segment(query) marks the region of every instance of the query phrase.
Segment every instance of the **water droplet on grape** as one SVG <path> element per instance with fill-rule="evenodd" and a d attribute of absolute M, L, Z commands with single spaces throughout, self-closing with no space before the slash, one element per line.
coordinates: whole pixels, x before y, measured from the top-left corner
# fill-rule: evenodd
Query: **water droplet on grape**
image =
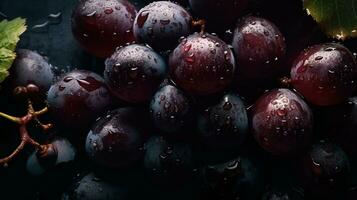
<path fill-rule="evenodd" d="M 149 15 L 149 12 L 147 11 L 142 11 L 139 15 L 137 19 L 137 23 L 140 29 L 141 28 L 142 28 L 147 20 Z"/>
<path fill-rule="evenodd" d="M 317 60 L 322 60 L 324 58 L 322 56 L 318 56 L 314 59 Z"/>
<path fill-rule="evenodd" d="M 105 14 L 109 14 L 113 13 L 113 9 L 111 8 L 106 8 L 104 11 Z"/>

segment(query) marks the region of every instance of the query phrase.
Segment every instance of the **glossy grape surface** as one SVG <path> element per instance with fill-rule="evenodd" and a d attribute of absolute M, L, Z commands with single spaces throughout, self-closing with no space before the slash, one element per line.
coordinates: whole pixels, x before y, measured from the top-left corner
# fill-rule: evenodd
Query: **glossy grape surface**
<path fill-rule="evenodd" d="M 169 1 L 156 1 L 146 6 L 139 11 L 135 20 L 133 29 L 135 37 L 138 41 L 142 43 L 146 43 L 152 47 L 157 50 L 167 50 L 173 48 L 178 44 L 178 40 L 180 37 L 189 35 L 190 31 L 192 17 L 184 8 L 179 5 Z"/>
<path fill-rule="evenodd" d="M 291 82 L 295 89 L 305 97 L 310 103 L 321 106 L 335 105 L 342 102 L 352 95 L 356 88 L 357 74 L 357 63 L 355 58 L 347 48 L 337 43 L 326 43 L 324 44 L 314 45 L 304 50 L 295 61 L 291 70 Z"/>
<path fill-rule="evenodd" d="M 96 163 L 108 167 L 128 167 L 133 165 L 139 161 L 143 154 L 143 145 L 151 130 L 147 124 L 149 119 L 145 112 L 138 108 L 132 108 L 128 107 L 126 108 L 120 108 L 110 112 L 106 115 L 100 118 L 94 125 L 90 132 L 88 133 L 85 146 L 87 155 Z"/>
<path fill-rule="evenodd" d="M 257 101 L 251 109 L 251 121 L 252 131 L 256 140 L 262 148 L 275 155 L 288 155 L 300 153 L 310 144 L 314 122 L 313 119 L 313 113 L 303 99 L 293 92 L 287 89 L 275 89 L 266 93 L 261 97 Z"/>
<path fill-rule="evenodd" d="M 192 123 L 193 117 L 193 110 L 191 101 L 183 91 L 172 85 L 166 85 L 158 90 L 152 99 L 150 106 L 151 118 L 155 124 L 157 128 L 167 133 L 177 133 L 184 130 L 188 125 Z"/>
<path fill-rule="evenodd" d="M 252 162 L 245 158 L 239 157 L 220 164 L 212 165 L 205 166 L 202 171 L 203 178 L 202 191 L 201 199 L 206 199 L 210 200 L 219 199 L 227 200 L 234 199 L 240 199 L 244 200 L 257 199 L 260 193 L 263 188 L 261 173 L 257 166 Z"/>
<path fill-rule="evenodd" d="M 239 67 L 238 74 L 248 80 L 261 81 L 265 79 L 272 79 L 279 71 L 279 61 L 284 58 L 286 50 L 285 40 L 282 34 L 274 24 L 266 19 L 252 16 L 250 16 L 242 19 L 238 24 L 235 30 L 232 44 L 235 54 L 236 62 Z"/>
<path fill-rule="evenodd" d="M 231 93 L 223 96 L 217 104 L 212 106 L 205 110 L 201 116 L 198 121 L 198 128 L 199 140 L 202 144 L 205 152 L 210 156 L 207 157 L 214 157 L 211 155 L 215 155 L 222 159 L 226 159 L 235 154 L 240 147 L 240 146 L 246 138 L 248 133 L 248 118 L 246 109 L 242 101 L 238 95 Z"/>
<path fill-rule="evenodd" d="M 144 161 L 144 166 L 146 173 L 152 182 L 159 185 L 171 188 L 177 186 L 184 184 L 192 179 L 197 171 L 193 153 L 191 146 L 187 143 L 181 143 L 171 142 L 166 140 L 162 137 L 158 136 L 153 136 L 145 145 L 145 149 L 146 149 Z"/>
<path fill-rule="evenodd" d="M 37 151 L 37 150 L 33 152 L 30 156 L 27 161 L 26 168 L 29 173 L 33 175 L 39 175 L 43 174 L 46 170 L 47 169 L 52 167 L 56 165 L 62 164 L 62 165 L 69 162 L 74 161 L 76 154 L 76 150 L 72 145 L 67 139 L 60 138 L 56 138 L 55 140 L 50 143 L 51 144 L 50 149 L 46 149 L 46 153 L 42 154 Z"/>
<path fill-rule="evenodd" d="M 127 188 L 122 186 L 115 183 L 108 182 L 99 178 L 93 173 L 89 173 L 80 180 L 71 186 L 66 193 L 63 194 L 61 199 L 64 200 L 119 200 L 128 198 L 128 192 Z"/>
<path fill-rule="evenodd" d="M 95 56 L 105 58 L 110 56 L 115 51 L 116 47 L 125 45 L 127 43 L 135 41 L 132 29 L 133 24 L 136 14 L 136 9 L 131 3 L 126 0 L 108 0 L 104 1 L 98 0 L 80 0 L 72 14 L 72 31 L 79 44 L 87 51 Z"/>
<path fill-rule="evenodd" d="M 312 149 L 308 153 L 302 160 L 301 167 L 299 170 L 302 174 L 301 178 L 303 183 L 305 184 L 306 189 L 310 192 L 312 196 L 319 197 L 328 197 L 336 194 L 336 192 L 342 191 L 346 190 L 349 183 L 350 177 L 350 165 L 349 160 L 347 156 L 343 150 L 338 146 L 330 142 L 322 141 L 317 144 L 313 145 Z"/>
<path fill-rule="evenodd" d="M 170 56 L 169 60 L 170 74 L 173 81 L 181 88 L 189 93 L 196 95 L 209 95 L 223 90 L 231 83 L 236 68 L 233 54 L 227 44 L 217 37 L 213 35 L 205 33 L 196 33 L 194 34 L 182 39 L 180 44 L 178 45 Z"/>
<path fill-rule="evenodd" d="M 132 103 L 140 103 L 149 101 L 152 97 L 166 75 L 168 70 L 165 62 L 161 56 L 148 47 L 140 45 L 134 44 L 119 49 L 109 58 L 106 61 L 106 67 L 104 73 L 105 80 L 113 94 L 120 99 Z"/>
<path fill-rule="evenodd" d="M 93 121 L 111 107 L 111 96 L 107 87 L 102 77 L 92 72 L 84 70 L 74 70 L 61 76 L 58 81 L 54 83 L 48 91 L 47 100 L 51 113 L 56 119 L 59 125 L 62 125 L 68 128 L 84 130 L 90 126 Z"/>
<path fill-rule="evenodd" d="M 18 49 L 17 52 L 16 58 L 13 63 L 10 73 L 10 77 L 14 88 L 18 86 L 26 86 L 29 84 L 34 84 L 39 88 L 42 93 L 46 93 L 50 87 L 54 80 L 54 74 L 52 70 L 50 65 L 47 60 L 36 52 L 26 49 Z"/>

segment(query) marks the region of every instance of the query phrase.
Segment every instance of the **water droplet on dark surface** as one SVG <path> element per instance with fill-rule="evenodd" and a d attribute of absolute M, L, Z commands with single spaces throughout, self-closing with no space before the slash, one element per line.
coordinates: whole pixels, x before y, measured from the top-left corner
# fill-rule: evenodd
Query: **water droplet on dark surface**
<path fill-rule="evenodd" d="M 92 77 L 87 77 L 84 79 L 77 80 L 78 84 L 82 87 L 89 92 L 91 92 L 98 89 L 103 86 L 102 82 L 99 81 Z"/>
<path fill-rule="evenodd" d="M 53 25 L 60 24 L 62 21 L 62 13 L 60 12 L 53 14 L 52 13 L 48 15 L 48 20 L 51 25 Z"/>
<path fill-rule="evenodd" d="M 38 24 L 31 27 L 33 28 L 31 28 L 33 32 L 41 33 L 42 32 L 48 32 L 49 28 L 49 21 L 47 21 L 41 24 Z"/>
<path fill-rule="evenodd" d="M 139 15 L 137 21 L 137 25 L 138 23 L 139 28 L 142 28 L 147 20 L 149 15 L 149 12 L 147 11 L 142 11 Z"/>

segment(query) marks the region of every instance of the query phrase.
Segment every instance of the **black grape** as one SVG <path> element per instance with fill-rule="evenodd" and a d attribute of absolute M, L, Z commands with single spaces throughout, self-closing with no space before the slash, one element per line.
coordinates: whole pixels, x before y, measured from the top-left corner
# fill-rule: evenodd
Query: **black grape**
<path fill-rule="evenodd" d="M 149 117 L 143 109 L 127 107 L 125 108 L 121 108 L 110 112 L 106 115 L 100 118 L 95 124 L 87 136 L 85 148 L 87 154 L 91 160 L 100 165 L 111 168 L 126 167 L 132 166 L 138 162 L 143 155 L 143 144 L 151 133 L 150 125 L 148 125 Z"/>
<path fill-rule="evenodd" d="M 30 50 L 24 49 L 20 49 L 16 51 L 16 57 L 10 70 L 10 74 L 11 82 L 14 88 L 18 86 L 22 86 L 26 87 L 29 84 L 33 84 L 37 86 L 44 95 L 47 92 L 54 80 L 54 74 L 51 68 L 51 66 L 44 57 L 43 57 L 36 52 Z"/>
<path fill-rule="evenodd" d="M 198 123 L 198 133 L 199 141 L 203 146 L 203 150 L 207 156 L 207 159 L 211 160 L 218 159 L 220 160 L 235 157 L 241 145 L 248 135 L 248 118 L 246 109 L 242 101 L 238 95 L 231 93 L 229 93 L 220 98 L 220 100 L 217 104 L 210 107 L 204 111 L 199 118 Z"/>
<path fill-rule="evenodd" d="M 134 28 L 134 34 L 136 38 L 139 42 L 146 43 L 152 47 L 157 50 L 167 50 L 172 48 L 176 46 L 180 37 L 189 35 L 190 31 L 192 17 L 186 10 L 179 5 L 169 1 L 156 1 L 146 6 L 140 10 L 135 20 L 133 30 Z"/>
<path fill-rule="evenodd" d="M 126 0 L 108 0 L 104 1 L 98 0 L 80 0 L 72 14 L 72 31 L 79 44 L 87 51 L 95 56 L 105 58 L 111 55 L 115 51 L 116 47 L 135 41 L 132 29 L 133 24 L 136 14 L 136 9 L 131 3 Z"/>
<path fill-rule="evenodd" d="M 188 143 L 175 142 L 167 141 L 163 137 L 157 136 L 153 136 L 145 145 L 145 149 L 146 149 L 144 161 L 144 166 L 146 173 L 152 182 L 159 185 L 169 188 L 173 188 L 177 186 L 183 185 L 190 181 L 194 176 L 197 171 L 195 162 L 194 155 L 192 148 Z"/>
<path fill-rule="evenodd" d="M 56 122 L 59 124 L 72 129 L 84 130 L 88 128 L 95 119 L 108 110 L 111 105 L 111 95 L 102 77 L 92 72 L 84 70 L 74 70 L 61 76 L 58 81 L 54 83 L 48 91 L 47 100 L 52 115 L 56 118 Z"/>
<path fill-rule="evenodd" d="M 242 200 L 246 200 L 257 199 L 262 191 L 263 187 L 263 179 L 260 169 L 251 161 L 245 158 L 239 157 L 226 162 L 219 164 L 205 166 L 202 171 L 203 185 L 202 183 L 201 199 L 216 200 L 216 199 L 229 200 L 238 199 Z"/>
<path fill-rule="evenodd" d="M 350 163 L 348 158 L 344 151 L 338 146 L 330 142 L 324 141 L 320 141 L 319 143 L 315 144 L 307 154 L 301 159 L 301 163 L 298 169 L 301 174 L 300 178 L 307 191 L 309 192 L 311 196 L 318 197 L 330 197 L 338 194 L 338 192 L 346 192 L 349 184 L 351 174 Z"/>
<path fill-rule="evenodd" d="M 52 167 L 56 165 L 67 163 L 74 161 L 76 154 L 76 150 L 68 140 L 61 138 L 56 138 L 49 144 L 47 149 L 43 152 L 35 151 L 31 154 L 27 161 L 26 168 L 29 173 L 33 175 L 39 175 L 43 174 L 46 170 L 47 169 Z"/>
<path fill-rule="evenodd" d="M 115 96 L 122 100 L 132 103 L 141 103 L 149 101 L 167 74 L 168 69 L 164 59 L 150 48 L 142 45 L 133 44 L 119 49 L 109 58 L 106 61 L 106 68 L 104 72 L 104 77 L 110 89 Z"/>
<path fill-rule="evenodd" d="M 80 180 L 71 186 L 62 196 L 61 200 L 120 200 L 128 198 L 128 189 L 124 186 L 120 185 L 116 183 L 108 182 L 97 177 L 94 173 L 89 173 Z"/>
<path fill-rule="evenodd" d="M 187 95 L 182 91 L 176 87 L 172 85 L 166 85 L 158 90 L 152 99 L 150 106 L 151 117 L 157 128 L 158 128 L 166 133 L 172 134 L 181 132 L 191 124 L 193 119 L 193 110 L 191 101 Z"/>

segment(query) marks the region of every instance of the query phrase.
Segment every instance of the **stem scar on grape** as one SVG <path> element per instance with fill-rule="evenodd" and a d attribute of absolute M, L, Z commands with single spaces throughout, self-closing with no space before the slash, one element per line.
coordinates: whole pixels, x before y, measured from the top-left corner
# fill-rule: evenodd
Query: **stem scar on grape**
<path fill-rule="evenodd" d="M 200 28 L 200 32 L 201 34 L 205 33 L 206 24 L 206 20 L 202 19 L 198 19 L 200 20 L 193 20 L 192 22 L 192 26 L 195 27 L 199 26 Z"/>
<path fill-rule="evenodd" d="M 34 120 L 45 132 L 54 126 L 50 124 L 45 124 L 41 123 L 38 117 L 48 112 L 48 108 L 47 106 L 40 110 L 36 111 L 33 106 L 33 104 L 29 95 L 33 89 L 38 87 L 30 83 L 27 87 L 17 87 L 14 91 L 14 95 L 26 95 L 28 106 L 27 110 L 27 114 L 21 117 L 17 117 L 13 116 L 0 112 L 0 116 L 19 125 L 19 133 L 21 140 L 20 144 L 17 147 L 11 154 L 5 157 L 0 159 L 0 165 L 3 165 L 4 167 L 8 166 L 8 163 L 16 157 L 24 148 L 27 145 L 33 146 L 35 148 L 41 153 L 39 154 L 45 154 L 46 150 L 50 147 L 51 144 L 47 144 L 43 145 L 34 140 L 29 134 L 26 127 L 28 123 Z"/>

